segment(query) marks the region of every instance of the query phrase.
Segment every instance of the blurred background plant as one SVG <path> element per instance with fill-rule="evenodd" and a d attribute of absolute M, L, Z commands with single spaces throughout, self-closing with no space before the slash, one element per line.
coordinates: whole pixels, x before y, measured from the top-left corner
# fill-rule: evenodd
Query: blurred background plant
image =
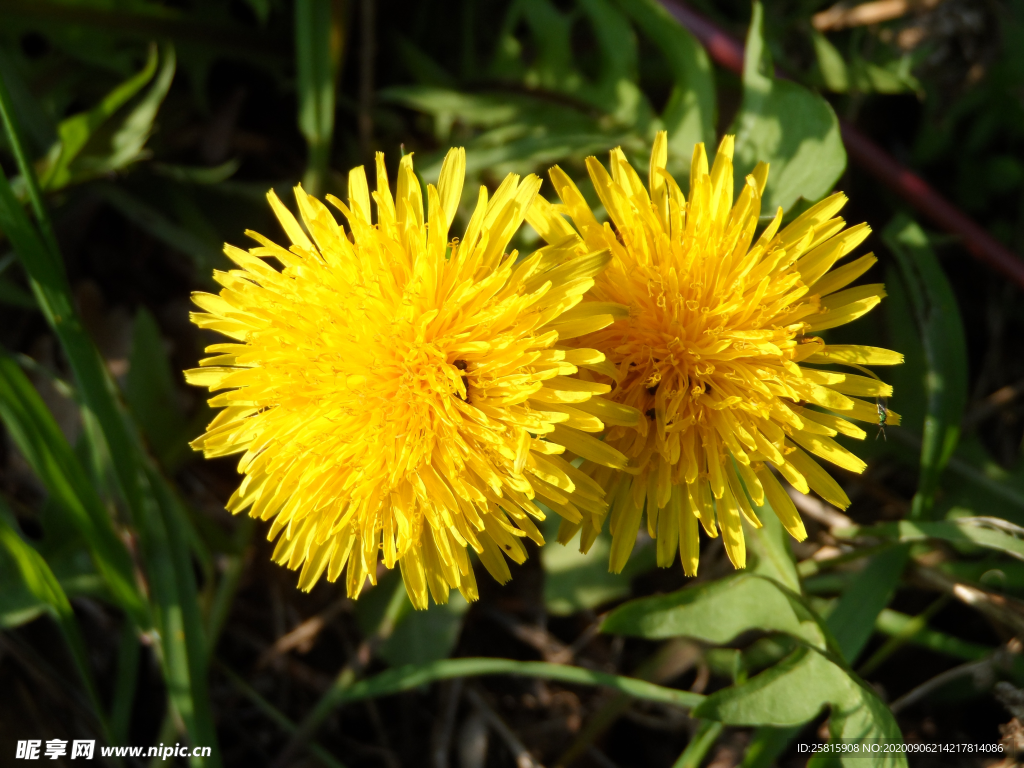
<path fill-rule="evenodd" d="M 386 0 L 0 0 L 0 166 L 0 421 L 0 751 L 8 762 L 21 739 L 97 739 L 100 745 L 211 745 L 212 757 L 177 760 L 195 765 L 723 766 L 803 765 L 796 743 L 831 737 L 1009 744 L 1023 738 L 1024 528 L 1024 314 L 1019 285 L 969 257 L 961 240 L 931 232 L 895 194 L 847 161 L 837 116 L 853 123 L 1019 254 L 1024 247 L 1024 2 L 933 0 L 842 3 L 800 0 L 691 2 L 726 34 L 746 39 L 747 67 L 739 74 L 721 66 L 657 0 L 435 0 L 413 4 Z M 581 161 L 619 144 L 641 169 L 659 129 L 669 130 L 671 169 L 685 190 L 692 144 L 736 132 L 738 174 L 770 161 L 769 203 L 798 212 L 836 187 L 849 193 L 848 221 L 869 221 L 880 261 L 868 277 L 888 284 L 884 309 L 830 335 L 903 351 L 908 362 L 892 374 L 903 425 L 853 448 L 870 461 L 865 475 L 839 477 L 854 504 L 843 514 L 815 498 L 794 494 L 811 536 L 799 546 L 787 540 L 771 510 L 763 507 L 749 572 L 734 575 L 718 541 L 704 541 L 699 579 L 657 568 L 645 535 L 624 574 L 607 574 L 604 538 L 585 556 L 554 544 L 534 553 L 505 588 L 481 578 L 482 599 L 412 612 L 393 572 L 354 605 L 335 584 L 298 592 L 294 574 L 271 563 L 260 525 L 230 517 L 222 507 L 237 481 L 232 460 L 198 461 L 186 444 L 211 417 L 200 392 L 186 389 L 181 374 L 212 341 L 188 324 L 189 291 L 210 288 L 223 241 L 243 245 L 245 229 L 275 232 L 263 194 L 273 186 L 283 198 L 294 183 L 345 197 L 345 172 L 384 149 L 390 163 L 415 150 L 423 179 L 433 180 L 449 145 L 467 146 L 470 183 L 494 187 L 508 171 L 542 173 L 557 161 L 597 205 Z M 929 765 L 1012 764 L 989 753 Z M 525 226 L 515 245 L 528 251 L 537 237 Z"/>

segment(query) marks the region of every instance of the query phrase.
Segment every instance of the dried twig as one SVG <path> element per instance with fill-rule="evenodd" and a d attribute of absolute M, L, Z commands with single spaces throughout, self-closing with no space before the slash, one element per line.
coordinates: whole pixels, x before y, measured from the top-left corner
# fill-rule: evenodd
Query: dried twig
<path fill-rule="evenodd" d="M 500 624 L 519 640 L 537 650 L 546 662 L 567 664 L 572 662 L 576 654 L 598 634 L 604 615 L 598 617 L 571 645 L 567 645 L 543 628 L 536 625 L 527 624 L 512 616 L 497 610 L 487 609 L 486 613 L 488 617 Z M 580 666 L 588 666 L 581 662 Z"/>
<path fill-rule="evenodd" d="M 839 528 L 854 527 L 854 521 L 835 508 L 814 497 L 802 493 L 792 488 L 786 489 L 800 512 L 820 523 L 830 530 Z"/>
<path fill-rule="evenodd" d="M 304 621 L 287 633 L 281 636 L 268 648 L 261 655 L 256 668 L 262 668 L 275 659 L 293 649 L 297 649 L 300 653 L 304 653 L 311 649 L 318 635 L 328 624 L 333 619 L 351 605 L 351 601 L 347 598 L 336 602 L 323 611 Z"/>
<path fill-rule="evenodd" d="M 962 677 L 971 676 L 976 690 L 981 691 L 990 688 L 996 680 L 996 669 L 1006 669 L 1012 662 L 1011 657 L 1020 651 L 1021 647 L 1019 641 L 1013 640 L 984 659 L 963 664 L 946 671 L 922 683 L 892 703 L 889 708 L 893 713 L 897 713 L 918 702 L 948 683 Z"/>
<path fill-rule="evenodd" d="M 914 578 L 923 586 L 950 594 L 965 604 L 970 606 L 997 622 L 1009 628 L 1019 637 L 1024 638 L 1024 602 L 957 581 L 938 570 L 917 564 L 913 571 Z"/>
<path fill-rule="evenodd" d="M 1012 384 L 1004 386 L 987 396 L 966 414 L 962 422 L 962 428 L 966 431 L 974 428 L 1012 402 L 1024 393 L 1024 378 Z"/>
<path fill-rule="evenodd" d="M 819 31 L 837 30 L 850 27 L 871 25 L 903 17 L 912 11 L 932 9 L 943 0 L 875 0 L 850 7 L 848 2 L 842 2 L 824 11 L 815 14 L 812 18 L 812 24 Z"/>
<path fill-rule="evenodd" d="M 460 768 L 484 768 L 488 749 L 489 733 L 486 721 L 480 710 L 473 710 L 466 718 L 460 728 L 458 750 Z"/>

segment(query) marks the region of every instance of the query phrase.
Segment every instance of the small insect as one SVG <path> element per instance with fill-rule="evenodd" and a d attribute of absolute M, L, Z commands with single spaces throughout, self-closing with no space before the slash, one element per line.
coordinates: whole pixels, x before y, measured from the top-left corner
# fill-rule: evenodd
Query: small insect
<path fill-rule="evenodd" d="M 456 395 L 465 402 L 468 402 L 468 376 L 464 374 L 461 377 L 464 388 L 466 391 L 466 396 Z M 468 367 L 467 361 L 460 359 L 454 361 L 453 365 L 461 371 L 466 371 Z"/>
<path fill-rule="evenodd" d="M 888 410 L 886 406 L 886 398 L 879 396 L 876 399 L 876 405 L 878 420 L 879 431 L 876 435 L 876 441 L 879 434 L 887 441 L 887 437 L 885 431 L 885 427 L 888 417 Z"/>

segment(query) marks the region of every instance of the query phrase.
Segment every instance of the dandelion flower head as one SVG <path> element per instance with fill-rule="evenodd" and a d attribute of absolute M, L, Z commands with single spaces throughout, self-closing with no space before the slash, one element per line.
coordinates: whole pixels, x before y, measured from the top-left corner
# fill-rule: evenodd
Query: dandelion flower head
<path fill-rule="evenodd" d="M 727 554 L 737 568 L 746 562 L 742 520 L 761 527 L 754 509 L 768 501 L 787 530 L 799 540 L 806 536 L 800 517 L 774 472 L 802 493 L 812 491 L 844 510 L 850 502 L 841 487 L 819 464 L 819 459 L 861 473 L 866 464 L 834 439 L 839 434 L 863 440 L 866 433 L 852 421 L 879 422 L 879 402 L 892 390 L 864 366 L 902 363 L 899 353 L 868 346 L 827 344 L 815 333 L 851 322 L 876 306 L 886 294 L 881 283 L 847 287 L 877 261 L 871 253 L 832 269 L 869 235 L 866 223 L 850 227 L 837 215 L 847 198 L 839 192 L 810 207 L 780 231 L 783 209 L 757 234 L 768 169 L 762 162 L 747 176 L 734 202 L 733 136 L 723 138 L 710 171 L 703 144 L 695 147 L 688 200 L 666 169 L 667 137 L 662 131 L 653 146 L 647 189 L 619 149 L 610 152 L 610 174 L 593 156 L 587 160 L 588 173 L 611 222 L 599 223 L 574 182 L 557 166 L 549 172 L 561 206 L 537 198 L 527 219 L 547 242 L 586 251 L 609 248 L 615 258 L 598 279 L 586 302 L 625 304 L 629 315 L 578 341 L 607 354 L 606 372 L 615 389 L 609 398 L 646 414 L 636 428 L 612 426 L 605 440 L 630 458 L 630 467 L 615 478 L 604 469 L 588 469 L 605 483 L 610 503 L 611 570 L 620 571 L 633 548 L 644 511 L 649 534 L 657 539 L 658 565 L 671 565 L 678 549 L 686 574 L 697 573 L 699 523 L 711 538 L 721 532 Z M 576 524 L 564 522 L 558 538 L 565 542 L 582 526 L 581 549 L 589 547 L 604 521 L 597 513 Z M 899 424 L 899 415 L 886 411 L 889 424 Z"/>
<path fill-rule="evenodd" d="M 295 188 L 301 225 L 272 192 L 267 196 L 291 243 L 287 249 L 256 233 L 247 233 L 260 244 L 247 252 L 227 245 L 226 253 L 239 269 L 216 273 L 220 294 L 196 293 L 193 321 L 233 340 L 209 347 L 201 368 L 186 372 L 189 382 L 221 391 L 209 403 L 223 409 L 193 446 L 209 457 L 240 453 L 243 478 L 227 509 L 272 522 L 268 538 L 277 539 L 274 560 L 300 571 L 299 587 L 309 590 L 324 573 L 333 582 L 346 567 L 347 594 L 356 597 L 367 579 L 375 583 L 379 556 L 388 569 L 398 564 L 414 606 L 446 602 L 453 587 L 471 600 L 478 596 L 469 547 L 500 583 L 511 578 L 506 559 L 525 560 L 524 536 L 544 543 L 534 520 L 544 518 L 538 500 L 571 521 L 608 512 L 602 488 L 570 462 L 575 457 L 624 468 L 625 457 L 593 436 L 609 423 L 638 424 L 639 413 L 597 397 L 611 386 L 575 377 L 578 368 L 603 364 L 603 354 L 581 347 L 566 348 L 561 342 L 609 326 L 615 316 L 581 299 L 611 258 L 607 250 L 545 248 L 520 261 L 505 250 L 541 186 L 538 177 L 509 175 L 491 196 L 483 186 L 462 240 L 447 238 L 462 194 L 466 154 L 459 148 L 446 156 L 437 186 L 427 185 L 427 213 L 410 154 L 400 160 L 396 196 L 392 195 L 382 153 L 376 156 L 375 222 L 364 168 L 349 173 L 347 204 L 328 195 L 348 225 L 342 228 L 322 202 Z"/>

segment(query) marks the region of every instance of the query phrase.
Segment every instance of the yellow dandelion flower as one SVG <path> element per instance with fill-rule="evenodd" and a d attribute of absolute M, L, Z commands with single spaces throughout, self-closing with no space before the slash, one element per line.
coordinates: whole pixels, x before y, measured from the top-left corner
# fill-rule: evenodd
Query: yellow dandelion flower
<path fill-rule="evenodd" d="M 324 573 L 333 582 L 347 565 L 347 592 L 356 598 L 367 578 L 375 584 L 379 553 L 388 569 L 397 563 L 414 606 L 446 602 L 452 587 L 476 600 L 477 587 L 467 547 L 472 548 L 492 576 L 504 584 L 511 576 L 505 557 L 521 564 L 527 554 L 521 538 L 544 542 L 533 520 L 545 518 L 535 500 L 573 521 L 608 511 L 601 487 L 562 456 L 566 449 L 596 462 L 624 468 L 625 457 L 590 434 L 602 431 L 604 413 L 623 423 L 639 422 L 639 414 L 596 397 L 611 387 L 575 378 L 576 368 L 603 364 L 603 355 L 590 349 L 560 347 L 560 341 L 607 327 L 623 309 L 579 303 L 611 256 L 606 250 L 585 253 L 546 248 L 517 263 L 517 252 L 504 253 L 541 184 L 538 177 L 509 175 L 491 197 L 483 186 L 462 240 L 447 241 L 463 188 L 465 152 L 458 148 L 446 156 L 437 186 L 427 186 L 427 215 L 410 155 L 400 161 L 396 200 L 391 193 L 382 154 L 377 155 L 376 223 L 371 221 L 371 197 L 363 167 L 350 171 L 347 203 L 327 196 L 348 222 L 346 232 L 322 202 L 295 188 L 302 226 L 272 192 L 267 196 L 292 245 L 287 249 L 254 232 L 247 233 L 261 245 L 248 251 L 226 245 L 225 253 L 240 269 L 215 274 L 221 294 L 195 293 L 194 323 L 226 335 L 234 342 L 210 346 L 200 368 L 186 372 L 189 383 L 224 391 L 209 402 L 223 409 L 193 446 L 209 457 L 243 453 L 238 468 L 245 476 L 226 507 L 272 523 L 268 538 L 278 537 L 274 561 L 301 570 L 299 586 L 308 591 Z"/>
<path fill-rule="evenodd" d="M 586 161 L 589 174 L 612 223 L 599 223 L 575 185 L 558 166 L 549 173 L 562 205 L 554 206 L 538 196 L 526 218 L 547 242 L 581 251 L 609 249 L 615 257 L 586 300 L 597 311 L 608 302 L 627 305 L 630 315 L 578 341 L 606 353 L 608 360 L 602 372 L 616 385 L 611 400 L 641 410 L 646 416 L 636 428 L 612 427 L 605 440 L 630 458 L 630 468 L 608 483 L 609 472 L 589 470 L 605 481 L 611 506 L 611 570 L 620 571 L 632 551 L 644 509 L 649 534 L 657 539 L 658 565 L 671 565 L 678 549 L 686 574 L 695 575 L 698 562 L 698 521 L 711 538 L 721 530 L 728 555 L 736 567 L 744 567 L 746 556 L 741 520 L 761 526 L 753 508 L 768 500 L 785 527 L 799 541 L 806 535 L 801 519 L 770 467 L 801 492 L 815 491 L 837 507 L 848 507 L 847 494 L 811 455 L 858 473 L 865 463 L 833 439 L 838 434 L 863 440 L 865 432 L 849 420 L 899 423 L 899 416 L 878 406 L 892 390 L 863 366 L 902 363 L 899 353 L 866 346 L 828 345 L 814 333 L 850 322 L 875 307 L 886 293 L 881 283 L 845 288 L 877 261 L 871 253 L 830 271 L 870 234 L 866 223 L 848 228 L 837 214 L 847 200 L 840 192 L 811 207 L 780 231 L 782 208 L 755 240 L 768 168 L 762 163 L 747 177 L 734 203 L 733 136 L 724 137 L 710 172 L 703 144 L 694 149 L 688 201 L 666 169 L 667 136 L 660 132 L 653 147 L 647 190 L 620 150 L 612 150 L 610 174 L 593 156 Z M 558 538 L 565 542 L 582 526 L 581 549 L 589 548 L 604 522 L 597 512 L 579 523 L 564 523 Z M 826 370 L 835 365 L 857 368 L 869 376 Z"/>

